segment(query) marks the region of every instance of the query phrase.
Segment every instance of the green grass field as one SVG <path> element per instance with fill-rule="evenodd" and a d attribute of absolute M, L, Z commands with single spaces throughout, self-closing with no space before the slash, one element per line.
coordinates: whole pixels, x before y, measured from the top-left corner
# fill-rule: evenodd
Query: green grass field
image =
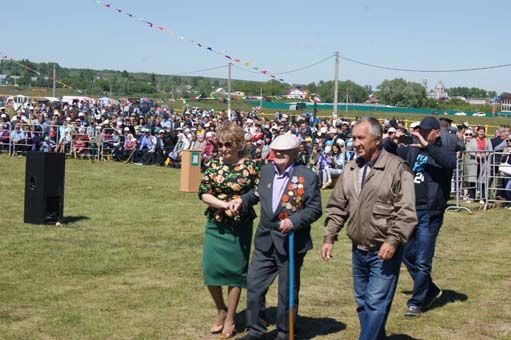
<path fill-rule="evenodd" d="M 203 284 L 200 267 L 204 224 L 203 206 L 196 194 L 178 192 L 179 171 L 171 169 L 129 165 L 111 162 L 92 163 L 88 161 L 68 160 L 66 166 L 65 225 L 60 227 L 23 225 L 24 172 L 25 158 L 1 156 L 0 161 L 0 233 L 0 339 L 217 339 L 207 333 L 214 318 L 214 306 Z M 412 284 L 404 268 L 386 329 L 395 339 L 511 339 L 511 254 L 509 210 L 491 210 L 469 214 L 449 212 L 439 238 L 434 263 L 434 278 L 445 291 L 444 296 L 434 308 L 416 319 L 405 319 L 402 314 Z M 313 226 L 314 250 L 307 255 L 302 273 L 300 325 L 304 339 L 356 339 L 359 327 L 352 295 L 350 243 L 343 231 L 342 241 L 335 245 L 333 261 L 325 265 L 319 258 L 319 249 L 322 237 L 322 220 Z M 238 319 L 239 327 L 244 324 L 245 294 L 243 290 Z M 268 295 L 268 306 L 276 306 L 276 290 L 273 286 Z M 324 205 L 331 191 L 324 191 Z"/>

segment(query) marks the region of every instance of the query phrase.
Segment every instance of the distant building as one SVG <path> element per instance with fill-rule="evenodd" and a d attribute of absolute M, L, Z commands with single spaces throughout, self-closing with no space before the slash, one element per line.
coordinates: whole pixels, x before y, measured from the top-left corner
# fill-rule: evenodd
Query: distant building
<path fill-rule="evenodd" d="M 305 91 L 303 91 L 299 88 L 295 88 L 291 90 L 290 90 L 285 97 L 285 98 L 290 99 L 303 100 L 307 96 L 307 92 Z"/>
<path fill-rule="evenodd" d="M 3 74 L 0 74 L 0 85 L 5 85 L 7 80 L 7 75 Z"/>
<path fill-rule="evenodd" d="M 211 97 L 217 98 L 220 97 L 227 97 L 228 95 L 228 91 L 223 88 L 218 88 L 213 92 L 211 93 Z M 231 91 L 231 96 L 234 97 L 244 97 L 245 95 L 245 93 L 240 91 Z"/>
<path fill-rule="evenodd" d="M 501 103 L 501 112 L 511 113 L 511 100 L 502 100 Z"/>
<path fill-rule="evenodd" d="M 466 100 L 469 104 L 474 105 L 484 105 L 488 104 L 488 100 L 486 99 L 468 99 Z"/>
<path fill-rule="evenodd" d="M 448 94 L 444 85 L 442 81 L 438 81 L 434 89 L 433 89 L 428 93 L 428 97 L 437 101 L 444 101 L 449 99 Z"/>

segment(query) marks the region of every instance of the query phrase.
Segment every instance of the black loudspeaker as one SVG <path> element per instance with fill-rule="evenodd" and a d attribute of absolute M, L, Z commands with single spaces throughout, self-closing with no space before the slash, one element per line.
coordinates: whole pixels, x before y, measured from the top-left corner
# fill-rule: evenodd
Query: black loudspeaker
<path fill-rule="evenodd" d="M 28 152 L 26 159 L 25 193 L 24 222 L 34 224 L 42 224 L 62 222 L 64 205 L 64 186 L 65 164 L 65 157 L 63 153 Z"/>

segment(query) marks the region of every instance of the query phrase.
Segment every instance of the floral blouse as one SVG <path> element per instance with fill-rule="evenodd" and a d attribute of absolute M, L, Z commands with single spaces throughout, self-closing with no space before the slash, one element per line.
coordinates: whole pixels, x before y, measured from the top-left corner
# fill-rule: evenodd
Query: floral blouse
<path fill-rule="evenodd" d="M 221 159 L 213 159 L 206 170 L 199 187 L 199 199 L 204 194 L 210 194 L 223 201 L 230 201 L 231 199 L 239 197 L 254 188 L 259 182 L 259 173 L 260 167 L 258 163 L 247 158 L 238 164 L 234 165 L 223 163 Z M 239 215 L 233 216 L 229 210 L 220 209 L 208 207 L 205 213 L 208 217 L 213 219 L 218 222 L 227 221 L 239 221 L 241 217 Z M 255 212 L 250 208 L 249 215 L 242 218 L 251 218 L 255 217 Z"/>

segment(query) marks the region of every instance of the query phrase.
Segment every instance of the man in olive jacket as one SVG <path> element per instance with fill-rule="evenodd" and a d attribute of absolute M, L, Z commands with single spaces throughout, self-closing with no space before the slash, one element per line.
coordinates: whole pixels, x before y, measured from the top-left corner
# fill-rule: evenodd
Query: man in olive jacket
<path fill-rule="evenodd" d="M 322 258 L 327 261 L 331 258 L 333 246 L 342 227 L 348 220 L 347 233 L 352 241 L 352 264 L 354 292 L 361 329 L 359 339 L 385 339 L 385 324 L 391 306 L 399 275 L 403 245 L 411 235 L 417 223 L 413 176 L 407 164 L 400 158 L 381 149 L 383 128 L 375 118 L 361 118 L 355 124 L 352 134 L 354 146 L 358 156 L 357 160 L 350 161 L 338 180 L 327 205 L 327 216 L 325 221 L 324 242 L 321 252 Z"/>

